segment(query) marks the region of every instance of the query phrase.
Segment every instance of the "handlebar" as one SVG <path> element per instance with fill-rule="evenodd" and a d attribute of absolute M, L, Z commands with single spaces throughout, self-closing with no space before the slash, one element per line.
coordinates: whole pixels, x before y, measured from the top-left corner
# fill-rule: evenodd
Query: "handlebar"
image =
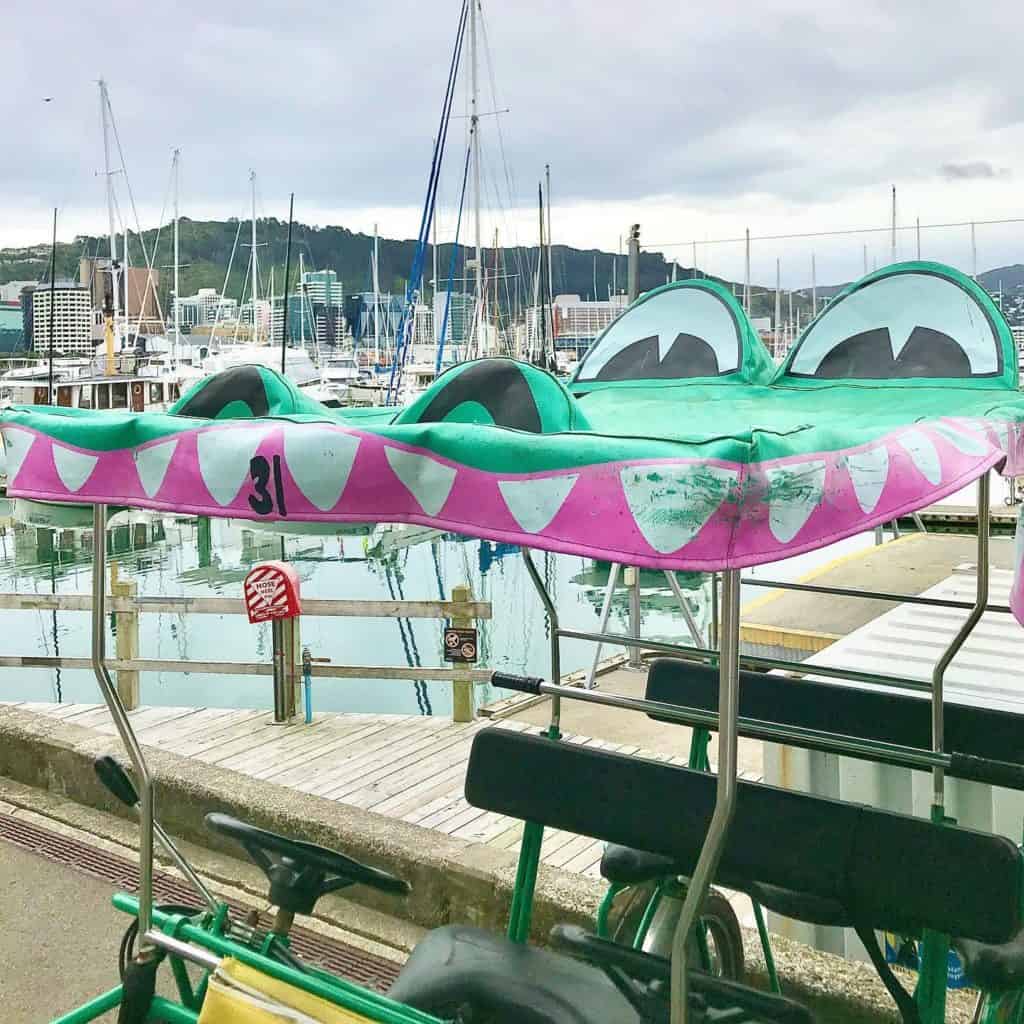
<path fill-rule="evenodd" d="M 94 769 L 99 780 L 109 792 L 128 807 L 133 808 L 138 804 L 139 798 L 136 790 L 132 782 L 123 768 L 112 756 L 107 755 L 94 760 Z"/>
<path fill-rule="evenodd" d="M 496 671 L 491 674 L 491 684 L 498 688 L 509 689 L 534 695 L 540 695 L 542 686 L 545 681 L 542 677 L 527 676 Z"/>

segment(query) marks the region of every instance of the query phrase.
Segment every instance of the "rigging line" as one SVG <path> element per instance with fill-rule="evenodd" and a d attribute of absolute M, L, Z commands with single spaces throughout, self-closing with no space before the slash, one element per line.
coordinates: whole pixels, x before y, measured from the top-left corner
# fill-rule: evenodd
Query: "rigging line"
<path fill-rule="evenodd" d="M 236 229 L 236 233 L 229 260 L 223 286 L 220 294 L 215 312 L 213 328 L 210 334 L 210 339 L 211 347 L 216 335 L 217 327 L 220 321 L 220 312 L 225 299 L 235 256 L 237 249 L 243 221 L 239 219 Z M 238 318 L 236 316 L 236 326 Z M 240 302 L 239 307 L 240 312 Z"/>
<path fill-rule="evenodd" d="M 142 233 L 141 225 L 127 168 L 112 107 L 108 86 L 105 92 L 106 104 L 117 149 L 121 164 L 121 170 L 123 174 L 133 216 L 134 216 L 137 233 L 139 234 L 145 260 L 148 268 L 152 271 L 152 264 L 147 253 L 145 243 L 141 237 Z"/>
<path fill-rule="evenodd" d="M 890 234 L 892 230 L 891 224 L 884 227 L 871 227 L 852 229 L 843 229 L 791 234 L 751 236 L 750 241 L 772 241 L 805 239 L 824 237 L 853 236 L 864 234 Z M 924 224 L 920 225 L 920 230 L 993 226 L 1024 223 L 1024 217 L 999 219 Z M 734 244 L 745 242 L 746 236 L 734 238 L 692 240 L 681 242 L 647 242 L 643 244 L 644 249 L 692 246 L 695 242 L 701 245 Z M 897 232 L 917 231 L 917 224 L 912 225 L 897 226 Z"/>
<path fill-rule="evenodd" d="M 408 357 L 407 335 L 411 333 L 415 312 L 415 304 L 421 280 L 434 211 L 443 155 L 445 148 L 458 77 L 458 73 L 469 10 L 468 4 L 477 0 L 463 0 L 456 40 L 453 50 L 438 132 L 435 143 L 417 244 L 406 290 L 406 301 L 396 330 L 395 347 L 386 400 L 390 404 L 393 394 L 396 398 L 402 370 Z"/>
<path fill-rule="evenodd" d="M 471 147 L 467 147 L 456 227 L 455 240 L 452 246 L 442 327 L 439 337 L 435 365 L 435 373 L 439 373 L 442 361 L 449 320 L 453 282 L 459 246 L 459 237 L 470 163 Z"/>

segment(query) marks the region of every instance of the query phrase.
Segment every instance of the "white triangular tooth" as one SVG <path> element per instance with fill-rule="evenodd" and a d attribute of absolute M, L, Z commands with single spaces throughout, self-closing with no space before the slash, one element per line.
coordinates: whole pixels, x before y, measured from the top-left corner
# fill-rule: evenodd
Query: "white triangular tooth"
<path fill-rule="evenodd" d="M 942 477 L 941 461 L 934 444 L 929 437 L 919 430 L 911 429 L 903 433 L 898 439 L 900 446 L 907 452 L 915 466 L 932 485 L 940 484 Z"/>
<path fill-rule="evenodd" d="M 99 460 L 97 456 L 88 455 L 54 443 L 52 449 L 54 463 L 59 477 L 67 490 L 73 493 L 81 489 L 89 478 Z"/>
<path fill-rule="evenodd" d="M 781 543 L 788 543 L 794 539 L 820 504 L 823 495 L 826 466 L 824 460 L 792 464 L 767 470 L 769 503 L 769 527 L 774 537 Z"/>
<path fill-rule="evenodd" d="M 678 550 L 693 539 L 727 498 L 738 477 L 736 470 L 706 465 L 673 466 L 653 465 L 627 467 L 620 471 L 620 478 L 629 509 L 639 530 L 650 547 L 661 554 L 667 554 Z"/>
<path fill-rule="evenodd" d="M 547 527 L 561 508 L 579 477 L 579 473 L 562 476 L 499 481 L 498 487 L 511 514 L 521 528 L 529 533 L 539 533 Z"/>
<path fill-rule="evenodd" d="M 976 434 L 968 432 L 953 425 L 944 423 L 935 423 L 932 427 L 950 442 L 961 452 L 968 455 L 984 455 L 990 450 L 990 444 L 986 436 L 985 440 L 981 440 Z"/>
<path fill-rule="evenodd" d="M 284 432 L 284 455 L 290 473 L 302 494 L 320 511 L 327 512 L 337 504 L 348 480 L 359 446 L 359 437 L 337 430 L 286 425 Z"/>
<path fill-rule="evenodd" d="M 849 454 L 844 458 L 860 508 L 866 514 L 873 512 L 877 505 L 888 478 L 889 460 L 888 450 L 884 445 L 863 451 Z"/>
<path fill-rule="evenodd" d="M 221 506 L 226 506 L 234 500 L 249 472 L 251 460 L 265 437 L 269 432 L 269 428 L 250 427 L 203 430 L 197 436 L 197 454 L 201 476 L 208 491 Z"/>
<path fill-rule="evenodd" d="M 427 516 L 437 516 L 447 500 L 457 473 L 455 469 L 426 456 L 396 448 L 386 447 L 385 452 L 388 462 L 396 476 L 410 492 Z"/>
<path fill-rule="evenodd" d="M 170 463 L 178 444 L 177 438 L 136 449 L 133 453 L 133 457 L 140 482 L 147 496 L 151 499 L 155 497 L 163 483 Z"/>
<path fill-rule="evenodd" d="M 2 433 L 4 459 L 0 466 L 0 470 L 6 475 L 8 486 L 12 485 L 28 453 L 36 439 L 36 435 L 29 431 L 11 428 L 5 428 Z"/>

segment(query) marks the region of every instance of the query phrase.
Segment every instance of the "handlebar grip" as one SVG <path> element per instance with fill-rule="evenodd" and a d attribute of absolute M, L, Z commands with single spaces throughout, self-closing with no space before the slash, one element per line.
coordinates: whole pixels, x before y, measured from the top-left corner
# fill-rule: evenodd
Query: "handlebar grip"
<path fill-rule="evenodd" d="M 950 758 L 949 774 L 964 779 L 1024 791 L 1024 766 L 1015 763 L 958 753 L 951 753 Z"/>
<path fill-rule="evenodd" d="M 541 692 L 540 688 L 545 679 L 538 677 L 518 675 L 496 671 L 491 674 L 491 684 L 498 688 L 509 689 L 538 696 Z"/>
<path fill-rule="evenodd" d="M 130 807 L 134 807 L 139 801 L 137 792 L 132 782 L 123 768 L 113 756 L 105 756 L 94 760 L 94 769 L 99 780 L 118 800 Z"/>

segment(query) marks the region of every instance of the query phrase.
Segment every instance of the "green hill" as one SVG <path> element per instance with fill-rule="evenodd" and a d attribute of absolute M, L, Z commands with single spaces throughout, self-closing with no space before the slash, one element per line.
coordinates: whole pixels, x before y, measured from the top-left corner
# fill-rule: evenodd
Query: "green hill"
<path fill-rule="evenodd" d="M 306 269 L 335 269 L 347 293 L 369 290 L 372 237 L 337 226 L 315 227 L 297 223 L 293 229 L 293 264 L 290 281 L 297 281 L 299 252 L 303 253 Z M 197 221 L 180 219 L 181 291 L 186 296 L 203 287 L 222 289 L 239 221 Z M 625 290 L 627 258 L 606 252 L 553 245 L 552 257 L 554 294 L 578 294 L 586 298 L 607 298 L 614 281 L 619 290 Z M 502 282 L 498 301 L 504 306 L 510 301 L 528 304 L 532 299 L 538 247 L 483 249 L 484 263 L 490 273 L 497 259 Z M 261 294 L 267 291 L 273 266 L 275 293 L 282 292 L 288 224 L 271 217 L 257 221 Z M 415 240 L 379 239 L 379 274 L 381 290 L 403 295 L 415 248 Z M 49 272 L 49 246 L 42 245 L 19 249 L 0 249 L 0 284 L 14 280 L 44 280 Z M 76 276 L 79 257 L 109 252 L 109 242 L 105 237 L 79 236 L 71 243 L 57 243 L 57 276 Z M 671 277 L 671 265 L 660 253 L 642 252 L 640 259 L 640 289 L 644 291 L 662 284 Z M 243 222 L 226 294 L 240 296 L 248 262 L 249 222 Z M 153 263 L 161 268 L 160 299 L 166 311 L 169 290 L 172 228 L 166 224 L 160 231 L 159 251 Z M 771 315 L 775 293 L 755 287 L 752 302 L 754 316 Z M 446 287 L 452 245 L 439 245 L 439 288 Z M 129 233 L 129 254 L 133 266 L 145 265 L 137 234 Z M 459 245 L 456 259 L 455 288 L 459 290 L 468 248 Z M 158 230 L 144 232 L 145 247 L 152 254 Z M 795 303 L 804 314 L 805 298 L 795 295 Z M 679 277 L 691 276 L 691 268 L 678 268 Z M 428 256 L 427 279 L 432 274 Z"/>

